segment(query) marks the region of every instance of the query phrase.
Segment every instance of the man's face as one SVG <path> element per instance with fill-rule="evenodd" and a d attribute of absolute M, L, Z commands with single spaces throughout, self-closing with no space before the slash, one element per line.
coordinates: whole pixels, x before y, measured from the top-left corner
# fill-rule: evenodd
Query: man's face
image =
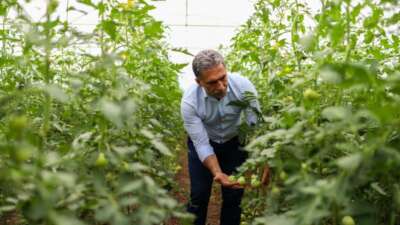
<path fill-rule="evenodd" d="M 220 64 L 207 70 L 202 71 L 200 76 L 196 79 L 197 83 L 205 89 L 208 95 L 212 96 L 218 99 L 222 98 L 226 95 L 227 91 L 227 83 L 228 85 L 227 78 L 227 72 L 224 65 Z"/>

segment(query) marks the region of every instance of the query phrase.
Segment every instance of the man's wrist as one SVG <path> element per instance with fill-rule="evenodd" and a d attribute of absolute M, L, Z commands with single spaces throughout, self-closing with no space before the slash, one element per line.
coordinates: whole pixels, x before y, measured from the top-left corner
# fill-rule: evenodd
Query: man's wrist
<path fill-rule="evenodd" d="M 220 174 L 224 174 L 223 173 L 222 171 L 217 171 L 212 173 L 213 175 L 213 177 L 215 177 Z"/>
<path fill-rule="evenodd" d="M 215 154 L 213 154 L 209 156 L 203 161 L 204 166 L 208 168 L 214 178 L 218 173 L 222 173 L 222 171 L 219 165 L 217 158 Z"/>

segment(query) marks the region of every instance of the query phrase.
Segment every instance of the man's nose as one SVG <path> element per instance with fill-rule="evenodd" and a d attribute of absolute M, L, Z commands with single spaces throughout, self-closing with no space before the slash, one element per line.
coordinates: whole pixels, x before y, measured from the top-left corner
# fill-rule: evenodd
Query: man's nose
<path fill-rule="evenodd" d="M 217 89 L 219 90 L 223 90 L 224 89 L 224 85 L 223 81 L 218 81 L 217 85 Z"/>

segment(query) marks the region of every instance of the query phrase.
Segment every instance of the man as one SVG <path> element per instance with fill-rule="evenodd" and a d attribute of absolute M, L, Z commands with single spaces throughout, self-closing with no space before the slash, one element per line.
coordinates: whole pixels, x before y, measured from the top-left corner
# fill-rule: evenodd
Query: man
<path fill-rule="evenodd" d="M 213 180 L 222 185 L 222 203 L 220 225 L 239 225 L 241 211 L 240 204 L 243 193 L 243 189 L 238 182 L 231 182 L 228 178 L 246 159 L 247 153 L 240 148 L 238 136 L 238 126 L 241 122 L 242 108 L 228 103 L 234 101 L 243 100 L 244 92 L 251 92 L 256 95 L 256 91 L 253 85 L 248 79 L 236 74 L 227 74 L 223 57 L 217 52 L 213 50 L 203 50 L 196 55 L 192 64 L 197 83 L 192 86 L 185 92 L 181 102 L 181 112 L 186 130 L 189 136 L 188 141 L 188 160 L 191 185 L 190 201 L 187 210 L 195 215 L 195 225 L 204 225 L 206 221 L 207 209 Z M 247 124 L 256 125 L 257 117 L 250 107 L 245 112 Z M 259 109 L 259 103 L 255 100 L 250 103 L 252 107 Z M 262 183 L 267 181 L 264 173 Z"/>

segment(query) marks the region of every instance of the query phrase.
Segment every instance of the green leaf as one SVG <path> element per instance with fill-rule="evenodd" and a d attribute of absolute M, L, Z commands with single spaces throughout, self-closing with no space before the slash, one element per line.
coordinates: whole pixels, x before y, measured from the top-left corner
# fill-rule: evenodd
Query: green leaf
<path fill-rule="evenodd" d="M 154 37 L 158 38 L 161 37 L 162 33 L 163 33 L 162 24 L 161 22 L 155 21 L 156 22 L 152 22 L 146 25 L 145 25 L 144 29 L 144 33 L 148 36 Z"/>
<path fill-rule="evenodd" d="M 99 2 L 97 7 L 100 15 L 103 15 L 105 13 L 106 7 L 105 3 L 101 2 Z"/>
<path fill-rule="evenodd" d="M 143 184 L 142 180 L 137 180 L 130 182 L 125 185 L 120 188 L 122 189 L 120 189 L 118 194 L 123 194 L 133 192 L 135 192 L 141 189 L 143 185 Z"/>
<path fill-rule="evenodd" d="M 115 103 L 111 101 L 105 100 L 104 99 L 100 101 L 100 109 L 105 117 L 119 127 L 122 126 L 122 121 L 121 116 L 122 110 L 120 106 Z"/>
<path fill-rule="evenodd" d="M 90 6 L 94 8 L 97 8 L 95 4 L 91 2 L 93 1 L 89 0 L 78 0 L 78 3 L 84 4 Z"/>
<path fill-rule="evenodd" d="M 194 56 L 193 54 L 189 52 L 187 48 L 171 48 L 171 51 L 182 53 L 189 56 Z"/>
<path fill-rule="evenodd" d="M 56 10 L 59 4 L 58 0 L 51 0 L 48 2 L 47 9 L 47 13 L 51 14 L 50 15 L 54 13 Z"/>
<path fill-rule="evenodd" d="M 7 6 L 2 4 L 1 2 L 0 4 L 0 16 L 4 16 L 6 14 L 7 10 Z"/>
<path fill-rule="evenodd" d="M 375 37 L 374 33 L 372 31 L 368 30 L 364 35 L 364 43 L 366 44 L 370 44 L 373 40 Z"/>
<path fill-rule="evenodd" d="M 350 110 L 346 108 L 342 107 L 326 107 L 322 112 L 322 116 L 327 119 L 331 121 L 343 120 L 348 119 L 351 114 Z"/>
<path fill-rule="evenodd" d="M 337 159 L 337 165 L 345 170 L 349 171 L 353 171 L 357 168 L 358 168 L 362 161 L 362 156 L 360 153 L 357 153 L 353 154 Z"/>
<path fill-rule="evenodd" d="M 78 149 L 80 148 L 91 139 L 93 133 L 91 132 L 85 132 L 81 134 L 73 140 L 72 145 L 73 148 Z"/>
<path fill-rule="evenodd" d="M 105 20 L 101 22 L 101 26 L 105 32 L 109 35 L 112 40 L 115 40 L 117 36 L 117 26 L 114 21 L 110 20 Z"/>
<path fill-rule="evenodd" d="M 65 103 L 69 101 L 69 96 L 65 93 L 61 87 L 55 84 L 51 85 L 49 85 L 44 88 L 47 93 L 53 98 L 63 103 Z"/>
<path fill-rule="evenodd" d="M 133 163 L 129 165 L 128 165 L 131 170 L 132 168 L 132 171 L 138 172 L 145 171 L 149 169 L 150 168 L 146 166 L 139 162 L 135 162 L 137 163 Z"/>
<path fill-rule="evenodd" d="M 265 221 L 268 221 L 268 225 L 295 225 L 296 223 L 295 219 L 292 218 L 287 215 L 281 214 L 282 215 L 271 214 L 273 215 L 268 215 L 265 217 L 260 217 L 255 219 L 255 223 L 258 224 L 265 224 Z"/>
<path fill-rule="evenodd" d="M 68 11 L 74 11 L 84 14 L 82 15 L 86 15 L 89 13 L 84 10 L 78 9 L 73 6 L 69 6 L 67 10 Z"/>
<path fill-rule="evenodd" d="M 396 13 L 387 20 L 387 23 L 390 25 L 399 24 L 400 20 L 400 12 L 398 13 Z"/>
<path fill-rule="evenodd" d="M 1 216 L 2 212 L 8 212 L 12 211 L 16 209 L 16 206 L 14 205 L 3 205 L 5 206 L 1 206 L 0 209 L 0 214 Z"/>
<path fill-rule="evenodd" d="M 383 12 L 380 8 L 374 7 L 372 9 L 373 11 L 371 16 L 365 19 L 363 24 L 364 28 L 368 29 L 372 29 L 378 25 L 379 21 L 381 18 L 383 14 Z"/>
<path fill-rule="evenodd" d="M 345 32 L 345 28 L 344 24 L 340 23 L 339 23 L 331 29 L 331 36 L 332 44 L 333 46 L 337 46 L 343 40 Z"/>
<path fill-rule="evenodd" d="M 150 140 L 155 138 L 155 134 L 154 136 L 153 132 L 149 131 L 150 130 L 143 128 L 145 129 L 141 129 L 140 132 L 142 134 L 147 138 L 150 139 Z"/>
<path fill-rule="evenodd" d="M 354 85 L 364 84 L 365 85 L 372 85 L 379 81 L 377 81 L 377 76 L 364 65 L 360 64 L 343 63 L 339 63 L 337 64 L 326 64 L 321 68 L 328 70 L 332 70 L 329 72 L 333 72 L 337 75 L 335 76 L 340 76 L 340 80 L 343 81 L 339 84 L 345 87 L 350 87 Z M 339 78 L 335 78 L 338 79 L 339 81 Z"/>
<path fill-rule="evenodd" d="M 386 196 L 387 196 L 387 194 L 380 186 L 378 182 L 373 182 L 372 184 L 371 182 L 371 187 L 380 194 Z"/>
<path fill-rule="evenodd" d="M 342 82 L 342 77 L 341 75 L 336 72 L 338 71 L 333 70 L 328 67 L 327 67 L 320 70 L 320 76 L 324 82 L 331 84 L 338 84 Z"/>
<path fill-rule="evenodd" d="M 177 63 L 172 66 L 174 66 L 174 70 L 175 69 L 178 71 L 180 71 L 188 65 L 188 63 Z"/>
<path fill-rule="evenodd" d="M 249 102 L 237 100 L 233 100 L 235 101 L 231 101 L 226 105 L 232 106 L 236 106 L 241 108 L 244 109 L 248 107 L 250 105 Z"/>
<path fill-rule="evenodd" d="M 357 18 L 360 13 L 362 8 L 363 8 L 363 5 L 362 4 L 358 4 L 356 7 L 355 6 L 351 12 L 351 17 L 353 22 L 355 22 Z"/>
<path fill-rule="evenodd" d="M 260 154 L 261 156 L 265 156 L 267 158 L 273 158 L 275 157 L 276 149 L 277 148 L 267 148 L 263 150 L 262 150 Z"/>
<path fill-rule="evenodd" d="M 171 152 L 166 145 L 162 142 L 158 140 L 152 140 L 151 142 L 156 149 L 160 151 L 159 152 L 163 154 L 168 156 L 172 156 L 172 153 Z"/>

